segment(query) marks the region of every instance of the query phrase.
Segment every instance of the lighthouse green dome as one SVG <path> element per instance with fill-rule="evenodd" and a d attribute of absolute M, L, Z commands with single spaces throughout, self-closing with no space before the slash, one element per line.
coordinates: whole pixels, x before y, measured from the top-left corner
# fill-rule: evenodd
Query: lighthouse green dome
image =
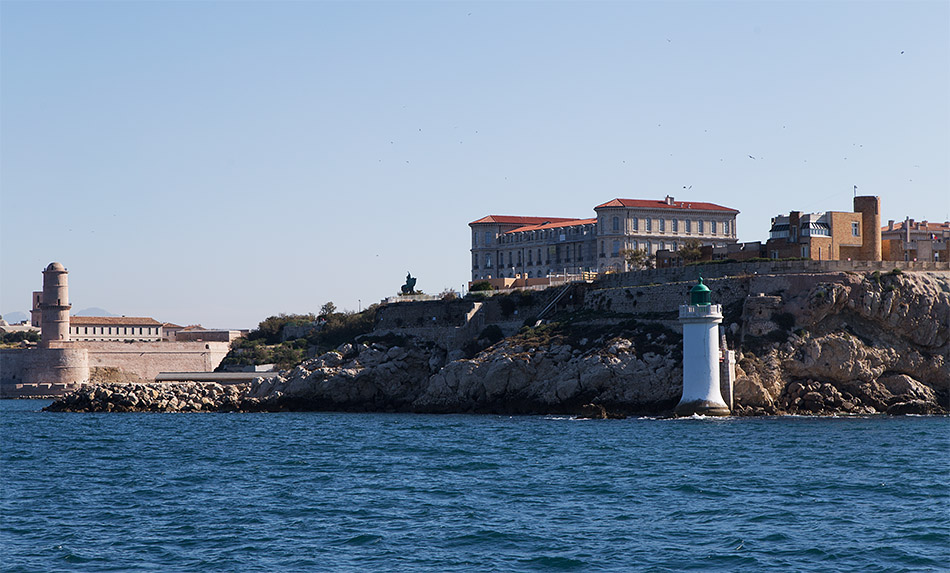
<path fill-rule="evenodd" d="M 690 305 L 711 305 L 711 293 L 709 288 L 705 285 L 702 277 L 700 277 L 698 284 L 693 287 L 690 291 Z"/>

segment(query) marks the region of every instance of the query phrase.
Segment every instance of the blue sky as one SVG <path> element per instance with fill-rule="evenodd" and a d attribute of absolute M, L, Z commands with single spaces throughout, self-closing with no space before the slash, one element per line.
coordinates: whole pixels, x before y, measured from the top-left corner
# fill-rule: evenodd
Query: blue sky
<path fill-rule="evenodd" d="M 491 213 L 591 218 L 594 206 L 616 197 L 710 201 L 738 209 L 740 241 L 765 240 L 771 216 L 790 211 L 850 210 L 853 191 L 882 197 L 883 219 L 950 220 L 950 3 L 941 2 L 3 2 L 0 12 L 0 312 L 27 311 L 46 264 L 57 259 L 69 268 L 73 309 L 97 306 L 118 314 L 241 329 L 279 312 L 316 312 L 327 300 L 352 311 L 395 293 L 410 270 L 426 293 L 461 287 L 470 277 L 469 222 Z"/>

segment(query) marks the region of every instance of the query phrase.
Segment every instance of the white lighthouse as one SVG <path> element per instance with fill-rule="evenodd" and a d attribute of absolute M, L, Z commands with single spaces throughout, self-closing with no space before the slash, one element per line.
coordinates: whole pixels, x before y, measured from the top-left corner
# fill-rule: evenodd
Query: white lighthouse
<path fill-rule="evenodd" d="M 723 318 L 720 305 L 712 305 L 710 292 L 700 277 L 698 284 L 690 290 L 690 304 L 680 306 L 679 319 L 683 326 L 683 395 L 675 410 L 676 416 L 690 416 L 694 414 L 718 416 L 726 416 L 730 414 L 730 410 L 722 398 L 720 390 L 720 377 L 718 327 Z"/>

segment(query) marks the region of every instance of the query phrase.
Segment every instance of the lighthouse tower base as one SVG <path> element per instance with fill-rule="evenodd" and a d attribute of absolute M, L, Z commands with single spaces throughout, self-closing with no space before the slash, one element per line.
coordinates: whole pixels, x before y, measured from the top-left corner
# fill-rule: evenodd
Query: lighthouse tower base
<path fill-rule="evenodd" d="M 694 415 L 713 416 L 728 416 L 732 414 L 729 409 L 725 404 L 707 400 L 694 400 L 686 402 L 680 402 L 673 411 L 675 415 L 681 417 L 686 417 Z"/>

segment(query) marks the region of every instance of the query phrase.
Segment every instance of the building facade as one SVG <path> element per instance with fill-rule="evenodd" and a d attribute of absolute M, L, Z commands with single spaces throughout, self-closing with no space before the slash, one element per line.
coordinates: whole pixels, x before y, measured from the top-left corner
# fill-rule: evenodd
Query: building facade
<path fill-rule="evenodd" d="M 565 266 L 567 262 L 558 257 L 558 253 L 566 253 L 567 236 L 571 237 L 572 249 L 586 238 L 592 240 L 593 220 L 583 219 L 489 215 L 470 223 L 472 242 L 472 280 L 524 277 L 537 278 L 554 274 L 559 266 Z M 581 265 L 572 265 L 573 270 Z"/>
<path fill-rule="evenodd" d="M 704 246 L 721 247 L 736 243 L 736 217 L 740 211 L 707 202 L 677 201 L 671 195 L 662 200 L 616 199 L 596 206 L 599 270 L 629 271 L 624 255 L 625 250 L 642 250 L 652 257 L 660 250 L 677 251 L 687 240 L 694 239 Z"/>
<path fill-rule="evenodd" d="M 470 223 L 472 234 L 472 281 L 501 278 L 539 278 L 557 275 L 575 275 L 589 272 L 622 271 L 629 270 L 623 251 L 642 249 L 652 256 L 662 248 L 678 249 L 687 239 L 698 239 L 702 245 L 723 246 L 736 243 L 736 210 L 710 203 L 677 201 L 669 195 L 663 200 L 615 199 L 594 207 L 596 218 L 580 219 L 501 216 L 491 215 Z"/>
<path fill-rule="evenodd" d="M 892 219 L 881 229 L 883 260 L 896 261 L 922 261 L 945 262 L 950 261 L 950 222 L 934 223 L 907 218 L 905 221 L 896 223 Z"/>
<path fill-rule="evenodd" d="M 124 341 L 157 342 L 163 339 L 163 324 L 151 318 L 143 317 L 98 317 L 70 316 L 69 321 L 69 339 L 84 341 Z"/>
<path fill-rule="evenodd" d="M 880 198 L 875 196 L 860 196 L 854 198 L 854 212 L 841 212 L 803 213 L 796 211 L 773 218 L 769 238 L 765 246 L 766 256 L 773 259 L 790 258 L 803 258 L 813 260 L 845 260 L 882 261 L 882 248 L 880 228 Z"/>

